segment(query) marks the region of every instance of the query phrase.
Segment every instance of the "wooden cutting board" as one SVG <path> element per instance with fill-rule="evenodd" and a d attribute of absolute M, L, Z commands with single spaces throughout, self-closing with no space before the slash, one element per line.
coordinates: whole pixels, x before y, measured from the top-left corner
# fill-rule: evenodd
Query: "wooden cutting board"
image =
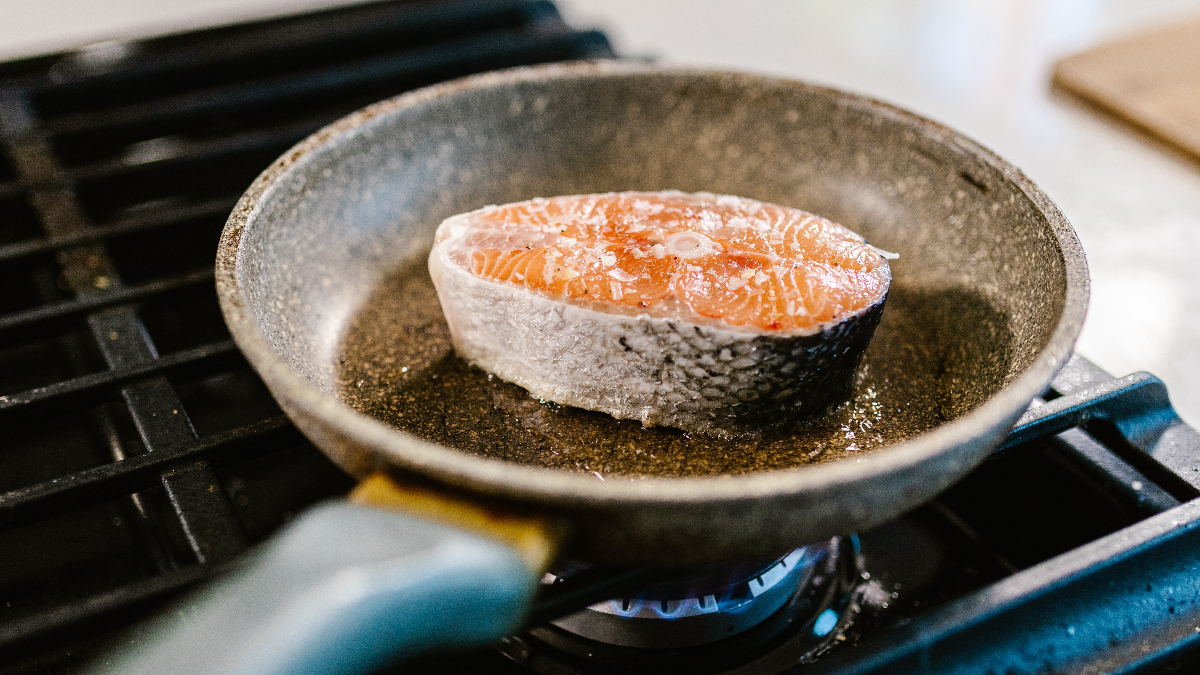
<path fill-rule="evenodd" d="M 1200 20 L 1175 25 L 1103 45 L 1058 61 L 1054 71 L 1054 84 L 1112 113 L 1200 159 Z"/>

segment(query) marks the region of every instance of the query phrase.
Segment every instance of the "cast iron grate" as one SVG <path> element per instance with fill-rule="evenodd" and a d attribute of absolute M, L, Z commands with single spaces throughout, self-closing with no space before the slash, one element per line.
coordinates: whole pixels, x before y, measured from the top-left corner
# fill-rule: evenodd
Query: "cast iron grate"
<path fill-rule="evenodd" d="M 363 105 L 430 83 L 492 69 L 569 59 L 610 57 L 612 52 L 603 34 L 567 28 L 552 3 L 529 0 L 462 0 L 439 3 L 387 2 L 135 42 L 99 44 L 73 52 L 0 65 L 0 317 L 0 628 L 0 672 L 67 671 L 117 626 L 205 575 L 310 503 L 345 491 L 351 482 L 292 428 L 228 337 L 213 289 L 213 263 L 219 231 L 240 193 L 267 164 L 305 136 Z"/>

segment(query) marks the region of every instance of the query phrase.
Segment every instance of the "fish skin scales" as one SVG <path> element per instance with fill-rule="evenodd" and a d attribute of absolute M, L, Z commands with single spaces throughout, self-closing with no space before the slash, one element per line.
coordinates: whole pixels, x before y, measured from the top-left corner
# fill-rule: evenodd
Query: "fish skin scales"
<path fill-rule="evenodd" d="M 855 370 L 880 318 L 891 279 L 888 263 L 857 234 L 827 219 L 794 209 L 725 195 L 633 192 L 559 197 L 485 208 L 446 219 L 438 229 L 428 263 L 458 354 L 482 368 L 522 386 L 541 399 L 695 432 L 726 434 L 743 423 L 765 417 L 801 418 L 821 414 L 850 395 Z"/>

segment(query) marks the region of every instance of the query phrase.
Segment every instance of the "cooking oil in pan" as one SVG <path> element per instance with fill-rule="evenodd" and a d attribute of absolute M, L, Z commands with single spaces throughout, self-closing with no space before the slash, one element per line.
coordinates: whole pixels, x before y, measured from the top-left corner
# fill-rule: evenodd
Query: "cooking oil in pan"
<path fill-rule="evenodd" d="M 733 474 L 787 468 L 848 457 L 902 441 L 968 411 L 1003 386 L 1011 362 L 1012 340 L 1005 316 L 976 294 L 961 290 L 931 292 L 893 285 L 879 326 L 863 360 L 850 401 L 821 419 L 803 423 L 765 426 L 732 440 L 687 434 L 672 428 L 650 427 L 604 414 L 540 401 L 518 386 L 501 380 L 456 357 L 433 285 L 423 260 L 399 270 L 378 288 L 349 326 L 340 349 L 338 387 L 343 400 L 356 409 L 401 430 L 462 451 L 523 463 L 592 474 L 601 479 L 613 476 L 675 476 Z"/>

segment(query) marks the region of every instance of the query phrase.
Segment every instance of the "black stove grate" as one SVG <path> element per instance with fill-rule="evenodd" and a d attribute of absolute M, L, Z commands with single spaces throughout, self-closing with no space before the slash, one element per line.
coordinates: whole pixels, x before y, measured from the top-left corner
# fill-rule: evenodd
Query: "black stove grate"
<path fill-rule="evenodd" d="M 115 629 L 202 577 L 312 502 L 344 492 L 352 484 L 290 425 L 228 337 L 215 297 L 212 269 L 218 235 L 240 193 L 267 164 L 306 135 L 368 103 L 438 81 L 492 69 L 561 60 L 612 56 L 603 34 L 570 30 L 551 3 L 525 0 L 461 0 L 441 3 L 387 2 L 135 42 L 99 44 L 74 52 L 0 65 L 0 321 L 0 620 L 0 672 L 59 672 L 70 669 Z"/>

